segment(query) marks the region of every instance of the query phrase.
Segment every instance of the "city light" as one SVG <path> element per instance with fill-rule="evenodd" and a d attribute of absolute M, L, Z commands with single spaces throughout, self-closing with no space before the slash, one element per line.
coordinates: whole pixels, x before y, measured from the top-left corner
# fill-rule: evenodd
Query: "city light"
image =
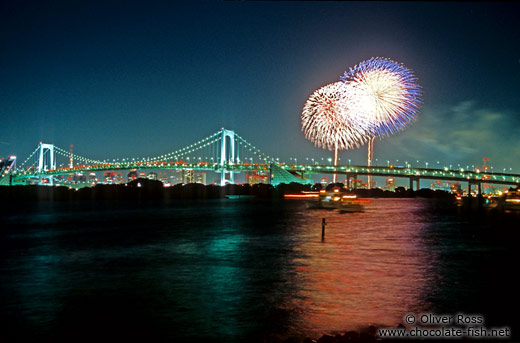
<path fill-rule="evenodd" d="M 96 180 L 95 172 L 130 169 L 169 169 L 173 171 L 191 170 L 220 172 L 225 168 L 229 172 L 251 171 L 268 173 L 271 163 L 285 168 L 286 164 L 278 158 L 271 158 L 249 143 L 239 135 L 235 134 L 237 140 L 250 155 L 242 155 L 243 159 L 236 158 L 235 163 L 215 164 L 215 160 L 218 156 L 208 156 L 207 151 L 199 149 L 197 143 L 188 145 L 190 149 L 183 148 L 175 151 L 183 150 L 185 159 L 173 160 L 166 156 L 164 160 L 157 160 L 149 162 L 150 158 L 141 158 L 131 157 L 97 160 L 74 154 L 74 165 L 71 169 L 66 163 L 71 153 L 53 145 L 51 149 L 55 152 L 54 158 L 66 158 L 59 163 L 54 162 L 58 167 L 54 168 L 50 167 L 49 155 L 44 157 L 45 162 L 42 169 L 38 171 L 38 161 L 42 159 L 40 145 L 35 150 L 21 165 L 8 171 L 2 171 L 3 178 L 10 173 L 11 181 L 19 184 L 35 178 L 40 178 L 42 184 L 57 185 L 64 182 L 62 175 L 73 174 L 77 176 L 69 182 L 77 182 L 89 185 L 106 182 L 114 183 L 116 179 L 106 180 Z M 520 181 L 520 175 L 512 174 L 512 168 L 503 168 L 503 173 L 495 173 L 492 165 L 484 168 L 473 165 L 467 169 L 461 167 L 456 171 L 452 171 L 453 164 L 441 168 L 429 169 L 430 162 L 424 162 L 424 169 L 418 166 L 412 166 L 408 161 L 404 161 L 404 166 L 399 166 L 399 160 L 396 160 L 396 165 L 391 165 L 390 160 L 386 160 L 387 168 L 368 168 L 361 166 L 352 166 L 352 160 L 348 158 L 348 165 L 343 166 L 341 162 L 334 166 L 332 158 L 321 158 L 322 164 L 318 164 L 315 158 L 304 158 L 305 163 L 298 163 L 298 157 L 289 157 L 290 165 L 305 173 L 306 177 L 313 175 L 327 173 L 337 174 L 339 172 L 371 176 L 373 172 L 383 176 L 399 177 L 404 179 L 412 177 L 424 179 L 449 178 L 454 181 L 472 181 L 487 184 L 499 184 L 518 185 Z M 216 139 L 200 140 L 205 144 L 210 142 L 216 146 L 221 143 L 215 134 L 210 136 Z M 193 151 L 196 147 L 201 153 L 197 155 Z M 216 151 L 215 147 L 210 147 L 210 151 Z M 151 173 L 148 177 L 158 178 Z M 440 161 L 436 160 L 436 166 L 440 165 Z M 123 178 L 119 177 L 118 182 L 122 182 Z M 160 179 L 166 184 L 168 180 Z M 9 156 L 13 161 L 15 156 Z M 293 181 L 298 182 L 297 177 Z"/>

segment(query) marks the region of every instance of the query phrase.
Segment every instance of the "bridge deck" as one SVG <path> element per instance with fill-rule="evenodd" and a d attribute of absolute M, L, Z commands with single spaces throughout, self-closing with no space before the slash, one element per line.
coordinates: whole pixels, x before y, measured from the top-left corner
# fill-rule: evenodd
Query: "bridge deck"
<path fill-rule="evenodd" d="M 350 166 L 340 165 L 336 166 L 328 165 L 312 165 L 276 164 L 276 168 L 305 175 L 322 174 L 365 175 L 387 177 L 397 177 L 404 178 L 442 180 L 463 182 L 510 185 L 520 185 L 520 175 L 508 173 L 485 173 L 476 171 L 423 168 L 400 168 L 381 166 Z M 15 181 L 51 175 L 67 175 L 71 173 L 137 169 L 158 169 L 181 170 L 189 169 L 220 172 L 224 170 L 230 172 L 252 171 L 257 170 L 268 171 L 271 164 L 261 164 L 247 163 L 237 164 L 197 163 L 173 162 L 154 162 L 152 163 L 111 163 L 79 166 L 72 168 L 64 168 L 46 171 L 39 173 L 29 171 L 25 172 L 16 172 L 12 174 Z"/>

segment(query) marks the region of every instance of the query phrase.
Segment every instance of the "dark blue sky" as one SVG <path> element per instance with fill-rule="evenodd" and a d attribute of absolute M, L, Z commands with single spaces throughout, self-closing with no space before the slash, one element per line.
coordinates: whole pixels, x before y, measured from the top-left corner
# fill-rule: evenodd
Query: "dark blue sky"
<path fill-rule="evenodd" d="M 328 157 L 331 153 L 314 147 L 300 131 L 300 112 L 307 97 L 318 87 L 338 80 L 347 68 L 373 56 L 384 56 L 403 63 L 415 72 L 424 93 L 422 110 L 416 121 L 403 132 L 376 142 L 375 154 L 379 160 L 421 160 L 438 161 L 442 164 L 480 164 L 482 157 L 489 157 L 496 168 L 510 167 L 520 173 L 520 26 L 517 21 L 520 14 L 520 5 L 505 3 L 367 2 L 193 2 L 141 1 L 7 1 L 0 2 L 0 157 L 15 154 L 25 158 L 42 140 L 65 148 L 74 143 L 76 153 L 92 158 L 141 157 L 165 153 L 187 145 L 224 127 L 232 129 L 267 153 L 281 158 Z M 342 152 L 341 157 L 364 163 L 366 146 L 353 151 Z"/>

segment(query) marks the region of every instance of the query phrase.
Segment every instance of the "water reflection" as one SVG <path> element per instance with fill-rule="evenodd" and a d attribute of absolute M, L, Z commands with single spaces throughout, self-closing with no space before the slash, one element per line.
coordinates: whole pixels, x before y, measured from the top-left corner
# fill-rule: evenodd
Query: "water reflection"
<path fill-rule="evenodd" d="M 492 261 L 513 255 L 497 253 L 501 241 L 491 244 L 475 230 L 466 230 L 463 224 L 435 214 L 429 207 L 430 202 L 417 199 L 376 199 L 370 203 L 365 213 L 347 214 L 318 210 L 309 211 L 298 201 L 217 201 L 170 203 L 150 206 L 124 205 L 50 205 L 23 215 L 15 211 L 1 217 L 2 224 L 9 224 L 1 233 L 2 251 L 0 282 L 2 330 L 10 337 L 33 339 L 54 337 L 69 338 L 77 332 L 84 332 L 84 338 L 94 339 L 101 335 L 107 338 L 188 339 L 198 338 L 225 341 L 262 341 L 266 338 L 296 336 L 317 337 L 324 333 L 360 328 L 369 325 L 397 325 L 408 312 L 481 310 L 473 300 L 475 296 L 490 295 L 496 290 L 481 272 L 483 260 Z M 321 217 L 328 221 L 325 238 L 321 240 Z M 497 308 L 490 301 L 485 310 L 492 313 Z M 492 273 L 497 280 L 508 281 L 507 276 Z M 503 321 L 497 325 L 512 325 Z"/>
<path fill-rule="evenodd" d="M 383 325 L 395 325 L 401 322 L 404 315 L 408 312 L 428 309 L 430 305 L 424 301 L 422 296 L 435 276 L 431 273 L 437 261 L 423 242 L 422 233 L 428 224 L 424 214 L 424 203 L 417 201 L 374 200 L 364 213 L 346 215 L 325 211 L 310 211 L 302 210 L 299 214 L 299 241 L 295 248 L 298 257 L 294 259 L 295 265 L 294 271 L 298 276 L 300 294 L 283 305 L 292 308 L 297 307 L 302 316 L 298 321 L 312 337 L 327 332 L 361 328 L 370 324 Z M 320 228 L 321 217 L 325 217 L 328 224 L 326 229 L 325 240 L 321 243 Z M 302 327 L 295 327 L 294 332 L 301 331 Z"/>

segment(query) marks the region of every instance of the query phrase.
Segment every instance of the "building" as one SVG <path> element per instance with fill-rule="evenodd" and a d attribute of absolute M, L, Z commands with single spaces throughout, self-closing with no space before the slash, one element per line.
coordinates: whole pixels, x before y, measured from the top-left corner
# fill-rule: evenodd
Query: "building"
<path fill-rule="evenodd" d="M 69 179 L 72 183 L 76 184 L 77 183 L 86 183 L 87 181 L 87 174 L 83 173 L 79 172 L 81 173 L 78 173 L 70 175 Z"/>
<path fill-rule="evenodd" d="M 168 178 L 168 174 L 165 170 L 165 172 L 159 172 L 158 177 L 157 175 L 157 180 L 158 180 L 164 183 L 165 184 L 170 184 L 171 182 L 169 176 Z"/>
<path fill-rule="evenodd" d="M 385 185 L 384 190 L 394 191 L 395 189 L 395 179 L 393 178 L 387 178 L 385 181 Z"/>
<path fill-rule="evenodd" d="M 190 169 L 184 169 L 179 171 L 179 177 L 178 175 L 179 180 L 179 184 L 180 183 L 186 184 L 193 183 L 194 174 L 194 170 Z"/>
<path fill-rule="evenodd" d="M 112 183 L 116 183 L 116 177 L 115 172 L 111 171 L 106 171 L 108 172 L 104 172 L 104 183 L 108 183 L 108 184 Z"/>
<path fill-rule="evenodd" d="M 110 184 L 115 183 L 124 183 L 125 181 L 123 178 L 122 173 L 120 172 L 108 171 L 104 173 L 104 183 Z"/>
<path fill-rule="evenodd" d="M 171 184 L 176 184 L 180 183 L 184 184 L 195 183 L 206 184 L 206 173 L 204 172 L 195 172 L 195 170 L 191 169 L 185 169 L 177 171 L 177 176 L 170 176 Z"/>
<path fill-rule="evenodd" d="M 89 174 L 89 183 L 93 184 L 94 185 L 98 183 L 98 181 L 99 181 L 97 176 L 96 173 L 92 172 L 90 173 Z"/>
<path fill-rule="evenodd" d="M 453 193 L 458 194 L 462 194 L 462 189 L 460 183 L 456 182 L 452 183 L 450 183 L 450 191 Z"/>
<path fill-rule="evenodd" d="M 268 184 L 269 182 L 269 180 L 268 175 L 261 174 L 259 173 L 254 172 L 250 173 L 246 173 L 245 178 L 247 183 L 251 185 L 258 184 Z"/>
<path fill-rule="evenodd" d="M 204 172 L 195 172 L 193 175 L 192 183 L 197 183 L 204 184 L 205 186 L 206 182 L 206 173 Z"/>
<path fill-rule="evenodd" d="M 127 180 L 130 181 L 136 180 L 139 176 L 139 175 L 136 169 L 131 169 L 129 173 L 127 175 Z"/>
<path fill-rule="evenodd" d="M 450 192 L 452 192 L 453 189 L 457 189 L 453 186 L 455 185 L 447 181 L 436 180 L 431 182 L 430 187 L 431 190 L 440 190 Z"/>

